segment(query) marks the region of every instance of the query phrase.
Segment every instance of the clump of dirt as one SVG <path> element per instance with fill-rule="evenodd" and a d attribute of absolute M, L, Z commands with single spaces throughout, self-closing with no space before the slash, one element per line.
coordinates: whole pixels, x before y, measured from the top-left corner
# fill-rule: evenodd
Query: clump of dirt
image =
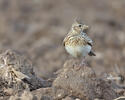
<path fill-rule="evenodd" d="M 106 81 L 102 79 L 99 79 L 97 78 L 95 73 L 92 68 L 86 65 L 81 66 L 80 61 L 78 60 L 70 60 L 65 63 L 61 73 L 58 76 L 53 83 L 53 86 L 55 95 L 55 99 L 61 99 L 67 96 L 72 96 L 74 98 L 78 98 L 86 100 L 95 100 L 93 99 L 98 98 L 106 100 L 111 100 L 117 97 L 117 93 L 113 90 L 112 86 Z"/>
<path fill-rule="evenodd" d="M 36 96 L 38 100 L 53 100 L 54 95 L 53 97 L 52 87 L 48 87 L 46 88 L 42 88 L 32 91 L 32 94 Z"/>
<path fill-rule="evenodd" d="M 9 100 L 37 100 L 37 97 L 30 92 L 28 91 L 23 90 L 25 91 L 18 93 L 13 96 L 10 97 Z"/>
<path fill-rule="evenodd" d="M 0 96 L 11 95 L 16 93 L 17 92 L 24 90 L 33 90 L 38 88 L 45 87 L 45 85 L 49 85 L 47 86 L 51 85 L 45 81 L 44 80 L 37 77 L 34 72 L 33 69 L 32 63 L 28 60 L 27 59 L 27 58 L 23 56 L 19 53 L 15 51 L 11 50 L 8 50 L 0 54 Z"/>

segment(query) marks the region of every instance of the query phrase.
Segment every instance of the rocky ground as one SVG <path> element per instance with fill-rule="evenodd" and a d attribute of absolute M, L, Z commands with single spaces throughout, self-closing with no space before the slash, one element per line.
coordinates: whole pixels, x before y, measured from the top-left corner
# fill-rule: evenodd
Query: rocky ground
<path fill-rule="evenodd" d="M 1 56 L 0 61 L 0 66 L 2 66 L 0 74 L 1 74 L 0 80 L 0 99 L 8 99 L 12 100 L 16 99 L 31 100 L 39 99 L 46 100 L 57 99 L 70 100 L 75 99 L 80 100 L 78 99 L 92 100 L 96 98 L 100 99 L 109 100 L 115 99 L 117 97 L 125 95 L 124 91 L 125 81 L 124 83 L 125 73 L 125 28 L 124 30 L 125 25 L 124 20 L 125 14 L 124 10 L 125 2 L 124 0 L 80 0 L 75 1 L 71 0 L 10 0 L 1 0 L 0 3 L 0 52 Z M 94 46 L 93 48 L 96 54 L 96 57 L 87 57 L 86 60 L 89 65 L 83 66 L 79 66 L 79 61 L 72 59 L 66 52 L 62 44 L 63 39 L 67 33 L 70 28 L 73 21 L 75 17 L 80 17 L 83 21 L 83 22 L 91 27 L 89 33 L 90 37 L 94 40 Z"/>

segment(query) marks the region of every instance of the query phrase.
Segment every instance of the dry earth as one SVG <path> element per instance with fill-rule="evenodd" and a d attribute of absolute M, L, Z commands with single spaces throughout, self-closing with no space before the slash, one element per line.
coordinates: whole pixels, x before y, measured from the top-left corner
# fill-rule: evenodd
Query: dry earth
<path fill-rule="evenodd" d="M 0 0 L 0 52 L 2 55 L 6 53 L 5 50 L 10 49 L 15 50 L 19 52 L 19 56 L 25 55 L 27 60 L 29 59 L 33 65 L 31 65 L 35 74 L 34 78 L 35 76 L 43 80 L 41 81 L 47 82 L 47 86 L 33 87 L 33 89 L 34 97 L 30 92 L 26 90 L 23 92 L 17 93 L 17 98 L 19 94 L 26 98 L 25 95 L 29 95 L 30 98 L 35 98 L 40 97 L 47 100 L 51 97 L 48 96 L 53 96 L 51 87 L 49 88 L 57 76 L 55 72 L 63 68 L 64 63 L 68 60 L 72 58 L 66 53 L 62 44 L 62 40 L 67 33 L 70 27 L 73 22 L 74 18 L 79 17 L 83 20 L 83 22 L 91 27 L 89 33 L 90 37 L 94 40 L 94 46 L 93 48 L 97 56 L 95 57 L 87 57 L 88 66 L 93 69 L 97 79 L 99 78 L 103 78 L 107 77 L 107 75 L 115 77 L 121 76 L 122 80 L 114 82 L 121 86 L 122 88 L 125 84 L 124 80 L 125 74 L 125 28 L 124 30 L 125 24 L 125 10 L 124 12 L 125 0 L 52 0 L 10 0 Z M 121 95 L 125 95 L 125 94 L 122 90 L 118 88 L 117 91 Z M 68 97 L 64 96 L 66 98 L 63 100 L 72 100 L 72 98 L 67 94 Z M 43 95 L 38 96 L 41 92 L 42 90 Z M 39 90 L 34 90 L 35 88 L 40 88 Z M 0 84 L 4 84 L 6 85 L 4 81 Z M 9 99 L 13 100 L 14 96 Z M 114 83 L 111 82 L 115 88 Z M 17 61 L 23 58 L 19 58 Z M 2 85 L 1 88 L 5 88 Z M 23 73 L 30 76 L 29 74 Z M 29 86 L 28 88 L 32 90 Z M 41 89 L 40 87 L 45 87 Z M 73 98 L 76 99 L 76 97 Z"/>

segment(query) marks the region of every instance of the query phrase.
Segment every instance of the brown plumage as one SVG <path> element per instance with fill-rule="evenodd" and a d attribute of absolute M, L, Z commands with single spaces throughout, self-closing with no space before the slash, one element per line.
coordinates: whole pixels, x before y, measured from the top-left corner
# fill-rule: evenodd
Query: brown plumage
<path fill-rule="evenodd" d="M 75 21 L 72 25 L 72 26 L 69 32 L 66 37 L 65 37 L 63 41 L 63 45 L 64 45 L 67 52 L 74 57 L 78 57 L 82 56 L 80 57 L 85 57 L 87 54 L 91 56 L 95 56 L 94 52 L 91 50 L 93 44 L 93 40 L 92 42 L 91 38 L 88 37 L 87 33 L 85 33 L 89 28 L 87 25 L 80 23 L 77 21 Z"/>

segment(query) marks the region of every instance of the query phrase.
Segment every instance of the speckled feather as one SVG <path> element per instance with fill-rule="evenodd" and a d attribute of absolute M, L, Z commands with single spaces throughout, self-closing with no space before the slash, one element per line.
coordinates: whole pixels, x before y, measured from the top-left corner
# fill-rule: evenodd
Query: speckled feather
<path fill-rule="evenodd" d="M 84 57 L 88 54 L 91 56 L 95 56 L 95 54 L 91 51 L 92 47 L 93 40 L 92 42 L 91 38 L 88 37 L 87 33 L 85 33 L 85 30 L 88 30 L 88 26 L 77 22 L 76 22 L 72 25 L 71 29 L 67 35 L 64 39 L 63 41 L 63 45 L 64 45 L 67 52 L 74 57 Z"/>
<path fill-rule="evenodd" d="M 78 46 L 83 46 L 87 45 L 87 40 L 86 42 L 82 35 L 79 35 L 71 36 L 70 35 L 66 37 L 63 42 L 65 47 L 65 45 L 75 46 L 80 45 Z"/>

